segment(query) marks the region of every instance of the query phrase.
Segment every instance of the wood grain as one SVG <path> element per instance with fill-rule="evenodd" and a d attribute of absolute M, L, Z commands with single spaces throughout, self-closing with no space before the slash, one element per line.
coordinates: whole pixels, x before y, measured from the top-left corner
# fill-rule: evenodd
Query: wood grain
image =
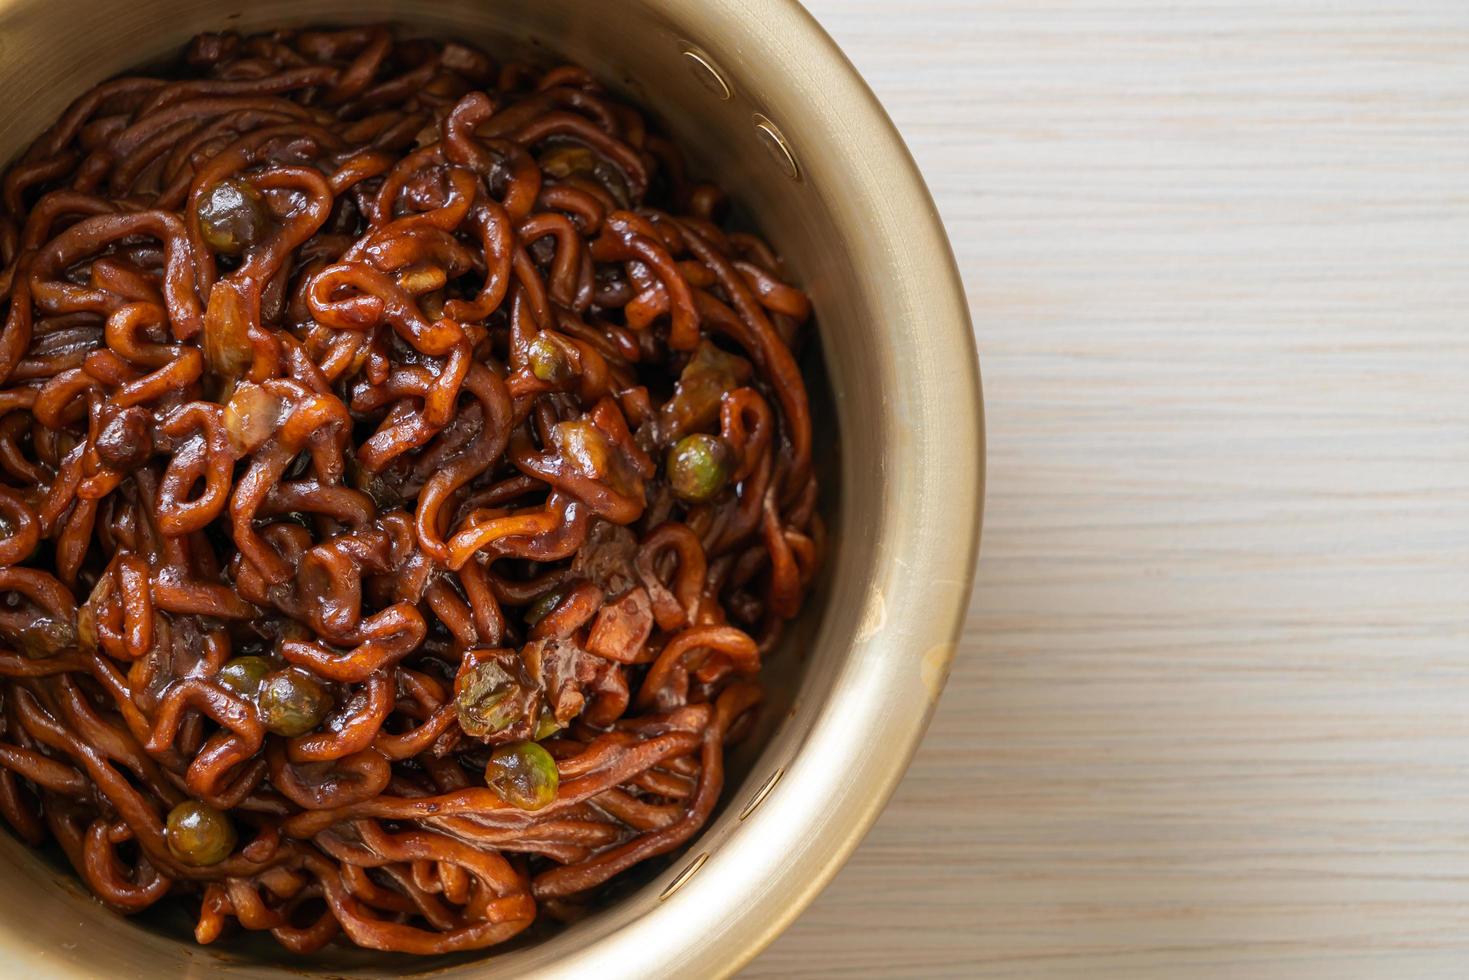
<path fill-rule="evenodd" d="M 1462 1 L 988 2 L 811 0 L 810 5 L 883 98 L 927 175 L 963 266 L 981 351 L 990 436 L 988 505 L 979 580 L 961 653 L 931 732 L 897 796 L 855 858 L 805 916 L 749 969 L 748 977 L 1461 977 L 1469 974 L 1469 296 L 1469 6 Z"/>

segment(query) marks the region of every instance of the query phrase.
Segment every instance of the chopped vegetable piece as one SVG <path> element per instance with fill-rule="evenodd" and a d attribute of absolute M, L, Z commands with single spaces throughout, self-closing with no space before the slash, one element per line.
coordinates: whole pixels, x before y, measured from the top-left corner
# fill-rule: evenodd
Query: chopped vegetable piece
<path fill-rule="evenodd" d="M 702 341 L 682 371 L 673 396 L 661 409 L 660 430 L 663 438 L 671 442 L 688 433 L 707 428 L 718 419 L 721 398 L 726 392 L 742 386 L 752 375 L 751 365 L 743 358 L 727 353 L 708 341 Z"/>
<path fill-rule="evenodd" d="M 491 738 L 526 722 L 535 692 L 532 686 L 513 672 L 514 665 L 499 657 L 487 657 L 479 660 L 468 660 L 455 677 L 455 698 L 460 728 L 473 738 Z M 530 730 L 522 725 L 520 734 Z"/>

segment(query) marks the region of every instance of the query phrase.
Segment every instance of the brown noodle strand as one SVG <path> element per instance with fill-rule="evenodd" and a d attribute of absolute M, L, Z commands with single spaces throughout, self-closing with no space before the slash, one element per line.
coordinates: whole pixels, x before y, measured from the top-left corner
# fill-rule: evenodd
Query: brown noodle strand
<path fill-rule="evenodd" d="M 579 67 L 500 66 L 465 45 L 398 39 L 385 27 L 195 37 L 176 76 L 116 78 L 80 97 L 4 174 L 0 253 L 0 814 L 27 843 L 53 838 L 100 901 L 131 914 L 171 896 L 194 903 L 201 944 L 237 927 L 268 932 L 289 951 L 311 952 L 341 936 L 362 947 L 427 955 L 489 946 L 522 932 L 541 910 L 565 920 L 619 872 L 683 845 L 705 824 L 720 795 L 726 746 L 749 728 L 762 660 L 801 605 L 821 557 L 807 394 L 792 349 L 812 311 L 761 239 L 714 224 L 723 193 L 688 181 L 676 150 Z M 488 777 L 503 750 L 520 766 L 538 741 L 558 782 L 538 809 Z M 230 831 L 209 861 L 173 827 L 176 814 L 204 804 Z"/>

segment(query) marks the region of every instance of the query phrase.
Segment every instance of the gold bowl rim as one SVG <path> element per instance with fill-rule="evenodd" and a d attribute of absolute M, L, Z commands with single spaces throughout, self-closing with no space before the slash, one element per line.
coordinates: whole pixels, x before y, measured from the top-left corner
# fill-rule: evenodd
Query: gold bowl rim
<path fill-rule="evenodd" d="M 879 400 L 879 459 L 841 462 L 845 480 L 861 475 L 878 484 L 880 505 L 870 519 L 871 567 L 864 567 L 860 599 L 839 610 L 850 621 L 835 635 L 850 639 L 827 693 L 780 748 L 784 762 L 751 796 L 755 781 L 727 802 L 716 840 L 694 841 L 685 857 L 627 901 L 535 946 L 499 953 L 434 975 L 720 976 L 739 970 L 796 918 L 835 874 L 869 829 L 902 777 L 941 693 L 963 624 L 977 559 L 984 486 L 984 425 L 979 368 L 965 294 L 939 215 L 903 140 L 866 84 L 834 42 L 796 0 L 628 0 L 628 11 L 654 15 L 703 45 L 700 50 L 752 95 L 761 119 L 792 140 L 802 179 L 821 189 L 877 317 L 859 328 L 855 341 L 873 347 L 871 390 L 847 394 Z M 50 939 L 61 930 L 93 948 L 90 962 L 118 955 L 117 976 L 150 975 L 139 963 L 166 964 L 187 974 L 290 975 L 279 968 L 217 959 L 150 935 L 139 954 L 123 953 L 110 929 L 87 931 L 80 914 L 66 922 L 40 921 L 19 892 L 0 900 L 0 943 L 13 976 L 90 975 Z M 343 19 L 392 16 L 390 0 L 356 0 L 362 12 Z M 21 103 L 0 130 L 28 126 L 40 110 Z M 0 13 L 42 8 L 25 0 L 0 0 Z M 161 0 L 135 0 L 156 15 Z M 320 5 L 345 11 L 359 9 L 344 1 Z M 254 10 L 279 9 L 273 0 Z"/>

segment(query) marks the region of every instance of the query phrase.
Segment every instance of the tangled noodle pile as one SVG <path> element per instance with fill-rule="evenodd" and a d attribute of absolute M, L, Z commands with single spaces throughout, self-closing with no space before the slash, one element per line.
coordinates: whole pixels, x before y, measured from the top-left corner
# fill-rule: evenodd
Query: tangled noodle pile
<path fill-rule="evenodd" d="M 464 44 L 405 40 L 379 28 L 196 37 L 175 77 L 119 77 L 84 94 L 5 174 L 0 225 L 0 596 L 0 812 L 26 842 L 54 838 L 91 890 L 112 908 L 135 913 L 171 895 L 195 904 L 200 943 L 237 924 L 305 952 L 344 936 L 362 947 L 426 954 L 485 947 L 522 932 L 539 913 L 569 918 L 619 871 L 680 846 L 704 824 L 721 790 L 723 748 L 749 728 L 761 659 L 799 608 L 821 552 L 806 392 L 791 351 L 811 310 L 761 241 L 719 228 L 720 192 L 686 180 L 675 150 L 579 68 L 500 67 Z"/>

